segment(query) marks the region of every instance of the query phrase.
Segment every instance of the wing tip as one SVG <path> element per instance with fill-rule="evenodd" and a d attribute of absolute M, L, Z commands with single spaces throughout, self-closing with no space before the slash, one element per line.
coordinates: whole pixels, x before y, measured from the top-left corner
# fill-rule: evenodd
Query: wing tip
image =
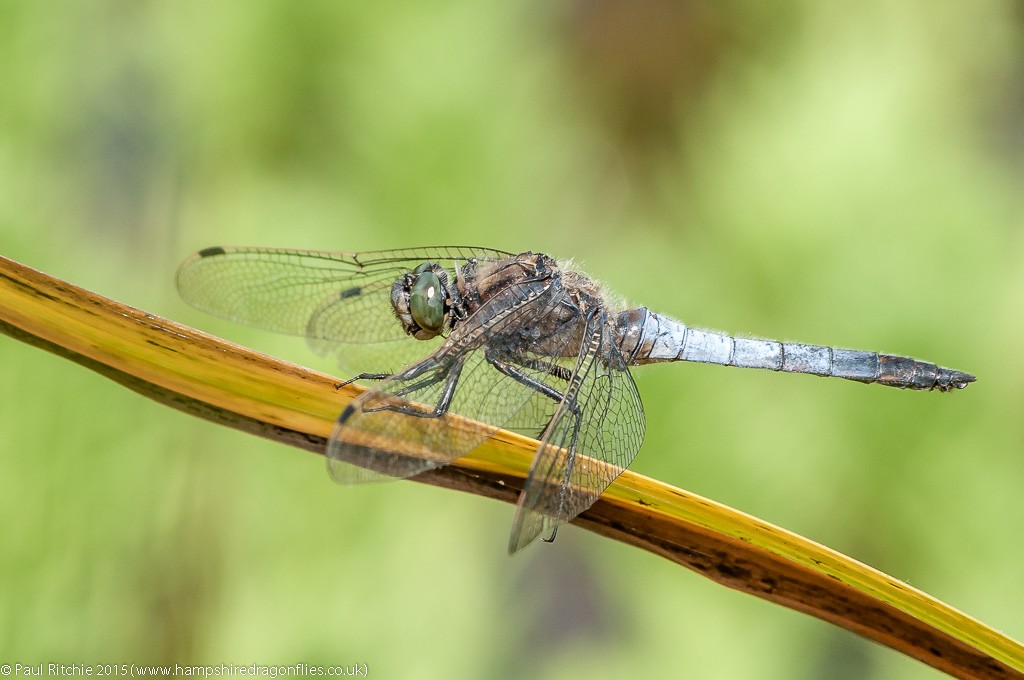
<path fill-rule="evenodd" d="M 534 542 L 550 525 L 551 520 L 542 514 L 526 508 L 520 504 L 517 508 L 509 539 L 508 548 L 508 556 L 513 556 Z"/>

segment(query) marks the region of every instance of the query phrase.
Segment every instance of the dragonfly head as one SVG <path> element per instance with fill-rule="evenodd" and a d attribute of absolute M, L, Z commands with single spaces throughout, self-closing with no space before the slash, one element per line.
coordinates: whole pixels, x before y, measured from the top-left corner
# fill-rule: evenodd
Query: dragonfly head
<path fill-rule="evenodd" d="M 436 263 L 428 262 L 420 265 L 394 283 L 392 287 L 391 302 L 396 315 L 409 335 L 421 340 L 428 340 L 442 333 L 447 325 L 453 297 L 453 292 L 449 284 L 449 276 L 447 271 Z"/>

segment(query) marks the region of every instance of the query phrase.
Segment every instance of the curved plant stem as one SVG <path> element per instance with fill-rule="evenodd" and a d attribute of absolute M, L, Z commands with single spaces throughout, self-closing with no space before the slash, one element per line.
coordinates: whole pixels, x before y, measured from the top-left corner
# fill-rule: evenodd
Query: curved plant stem
<path fill-rule="evenodd" d="M 586 529 L 660 555 L 724 585 L 826 620 L 960 678 L 1024 678 L 1024 646 L 924 593 L 855 560 L 748 515 L 652 479 L 626 471 L 597 503 L 574 522 Z M 85 366 L 137 392 L 187 413 L 321 454 L 338 412 L 362 389 L 353 385 L 340 388 L 335 378 L 243 348 L 188 327 L 114 302 L 0 257 L 0 331 Z M 419 481 L 514 503 L 537 445 L 535 441 L 496 429 L 488 442 L 447 468 L 420 476 Z"/>

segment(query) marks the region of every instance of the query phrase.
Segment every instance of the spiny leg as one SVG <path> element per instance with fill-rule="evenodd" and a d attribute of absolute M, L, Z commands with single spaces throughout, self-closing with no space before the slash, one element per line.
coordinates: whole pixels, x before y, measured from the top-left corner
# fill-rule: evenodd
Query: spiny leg
<path fill-rule="evenodd" d="M 353 377 L 340 383 L 335 383 L 334 387 L 336 390 L 340 390 L 353 383 L 362 380 L 383 380 L 391 377 L 394 373 L 361 373 Z"/>
<path fill-rule="evenodd" d="M 574 402 L 574 408 L 571 413 L 573 420 L 573 425 L 572 434 L 568 451 L 568 460 L 561 484 L 558 516 L 563 516 L 564 512 L 564 504 L 568 490 L 571 475 L 575 467 L 575 461 L 577 454 L 577 447 L 579 435 L 582 424 L 582 413 Z M 555 530 L 549 538 L 549 542 L 554 540 Z"/>
<path fill-rule="evenodd" d="M 549 398 L 557 404 L 566 401 L 567 406 L 576 417 L 580 415 L 578 406 L 574 399 L 566 399 L 565 394 L 523 372 L 516 365 L 545 371 L 550 375 L 563 379 L 567 382 L 571 380 L 572 374 L 569 369 L 555 364 L 534 359 L 524 358 L 515 364 L 501 360 L 488 353 L 485 358 L 496 370 L 512 378 L 521 384 Z M 551 419 L 538 434 L 538 438 L 547 430 L 551 423 Z"/>
<path fill-rule="evenodd" d="M 430 368 L 435 367 L 437 363 L 428 359 L 412 366 L 397 374 L 393 372 L 367 372 L 361 373 L 341 383 L 335 384 L 335 388 L 339 390 L 348 385 L 360 380 L 384 380 L 393 377 L 399 379 L 406 380 L 420 375 Z"/>
<path fill-rule="evenodd" d="M 560 518 L 564 516 L 564 507 L 572 474 L 575 467 L 579 435 L 582 427 L 583 414 L 576 398 L 582 382 L 581 374 L 584 376 L 592 370 L 598 358 L 592 353 L 589 358 L 590 363 L 582 372 L 578 370 L 572 375 L 566 390 L 565 404 L 569 409 L 569 414 L 572 419 L 572 430 L 568 447 L 563 447 L 567 452 L 567 460 L 560 485 L 559 496 L 559 503 L 556 517 Z M 586 315 L 586 328 L 590 331 L 589 346 L 592 350 L 600 347 L 603 331 L 605 315 L 599 308 L 595 308 Z M 557 532 L 557 525 L 552 528 L 550 536 L 541 540 L 549 543 L 554 542 Z M 596 319 L 601 322 L 597 325 L 593 325 Z M 577 369 L 581 368 L 579 363 Z"/>
<path fill-rule="evenodd" d="M 578 407 L 574 403 L 574 407 L 571 411 L 571 416 L 573 419 L 573 429 L 569 447 L 567 447 L 568 455 L 568 459 L 565 471 L 560 485 L 558 517 L 563 515 L 564 507 L 564 503 L 568 488 L 571 475 L 575 465 L 575 460 L 577 452 L 576 448 L 582 421 L 582 415 Z M 549 536 L 540 540 L 551 544 L 555 540 L 558 528 L 557 524 L 552 530 Z"/>
<path fill-rule="evenodd" d="M 521 361 L 516 362 L 518 365 L 537 370 L 543 371 L 551 376 L 556 377 L 566 382 L 570 382 L 572 375 L 572 371 L 566 367 L 550 362 L 543 361 L 535 358 L 523 357 Z"/>
<path fill-rule="evenodd" d="M 567 399 L 563 393 L 525 373 L 513 363 L 501 360 L 488 353 L 485 358 L 496 370 L 510 377 L 526 387 L 532 389 L 559 404 L 565 401 L 574 421 L 572 448 L 570 455 L 574 455 L 576 441 L 580 426 L 581 412 L 575 400 Z M 531 358 L 524 358 L 516 363 L 520 366 L 544 371 L 548 374 L 568 382 L 572 379 L 572 372 L 565 367 Z M 552 528 L 550 536 L 541 539 L 549 543 L 554 541 L 556 537 L 558 526 Z M 572 460 L 562 483 L 562 493 L 563 497 L 571 469 Z M 551 420 L 542 430 L 541 435 L 551 426 Z"/>
<path fill-rule="evenodd" d="M 530 368 L 536 368 L 535 363 L 519 362 L 513 363 L 501 360 L 487 352 L 486 360 L 499 372 L 512 378 L 526 387 L 538 392 L 559 404 L 565 396 L 561 392 L 523 372 L 516 364 Z M 561 377 L 561 375 L 549 370 L 549 374 Z M 549 366 L 553 369 L 563 367 Z M 545 370 L 543 367 L 537 370 Z"/>
<path fill-rule="evenodd" d="M 440 398 L 432 410 L 428 412 L 409 406 L 392 404 L 385 404 L 374 407 L 363 406 L 363 411 L 369 413 L 387 410 L 410 416 L 428 418 L 437 418 L 447 413 L 454 395 L 464 362 L 460 360 L 453 364 L 447 372 L 438 371 L 433 375 L 412 385 L 406 387 L 392 394 L 378 394 L 378 398 L 395 397 L 401 398 L 412 392 L 435 384 L 443 380 L 445 384 Z M 419 365 L 411 368 L 402 374 L 394 377 L 399 379 L 416 377 L 432 366 Z M 342 413 L 341 422 L 345 421 L 351 414 L 351 405 Z"/>
<path fill-rule="evenodd" d="M 394 405 L 385 405 L 382 409 L 394 411 L 401 414 L 424 418 L 437 418 L 446 414 L 452 402 L 464 362 L 463 360 L 458 360 L 446 374 L 434 376 L 414 385 L 401 390 L 395 394 L 402 397 L 415 390 L 435 384 L 444 380 L 444 385 L 440 398 L 431 412 L 425 412 L 408 406 Z"/>

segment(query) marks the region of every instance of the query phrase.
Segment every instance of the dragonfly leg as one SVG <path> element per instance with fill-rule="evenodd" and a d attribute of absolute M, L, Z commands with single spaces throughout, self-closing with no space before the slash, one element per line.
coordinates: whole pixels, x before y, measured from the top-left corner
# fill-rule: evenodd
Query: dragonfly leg
<path fill-rule="evenodd" d="M 567 407 L 578 422 L 581 415 L 579 408 L 574 399 L 567 399 L 564 393 L 526 374 L 515 365 L 509 362 L 505 362 L 490 355 L 486 355 L 487 361 L 498 371 L 512 378 L 521 384 L 540 393 L 556 403 L 560 403 L 565 399 Z M 570 371 L 564 367 L 554 364 L 533 359 L 527 359 L 521 362 L 516 362 L 521 366 L 545 371 L 550 375 L 562 379 L 568 382 L 572 376 Z M 538 433 L 537 438 L 541 438 L 550 425 L 550 421 Z"/>
<path fill-rule="evenodd" d="M 397 375 L 392 372 L 367 372 L 361 373 L 341 383 L 336 383 L 335 388 L 339 390 L 352 383 L 361 380 L 384 380 L 393 377 L 404 380 L 408 380 L 415 377 L 436 366 L 436 362 L 424 361 L 409 368 Z M 429 381 L 416 386 L 417 387 L 431 384 Z"/>
<path fill-rule="evenodd" d="M 568 459 L 562 476 L 557 515 L 560 519 L 565 516 L 565 505 L 572 474 L 575 468 L 575 461 L 579 436 L 582 425 L 582 412 L 576 399 L 580 385 L 579 381 L 573 379 L 567 389 L 565 403 L 569 410 L 569 414 L 572 418 L 572 431 L 569 445 L 566 449 Z M 590 337 L 589 344 L 594 347 L 599 346 L 602 339 L 606 316 L 596 307 L 588 313 L 586 318 L 587 328 Z M 592 356 L 590 360 L 596 362 L 597 358 Z M 554 531 L 549 540 L 554 541 Z"/>
<path fill-rule="evenodd" d="M 541 370 L 554 377 L 556 377 L 568 383 L 572 376 L 572 371 L 566 367 L 532 358 L 523 358 L 522 361 L 517 362 L 520 366 L 524 366 L 536 370 Z"/>
<path fill-rule="evenodd" d="M 340 383 L 335 383 L 335 389 L 338 390 L 342 389 L 352 383 L 362 380 L 383 380 L 391 377 L 392 373 L 361 373 L 353 377 Z"/>
<path fill-rule="evenodd" d="M 387 404 L 377 407 L 364 409 L 368 412 L 388 410 L 405 415 L 424 418 L 437 418 L 447 413 L 454 395 L 464 362 L 460 360 L 452 365 L 451 369 L 446 372 L 439 371 L 434 375 L 396 392 L 393 396 L 402 397 L 412 392 L 437 383 L 443 380 L 444 384 L 441 395 L 432 411 L 426 411 L 411 406 L 391 404 Z M 410 371 L 410 375 L 414 377 L 418 372 Z"/>
<path fill-rule="evenodd" d="M 562 401 L 564 397 L 563 393 L 525 373 L 513 363 L 501 360 L 487 352 L 486 360 L 498 371 L 512 378 L 521 384 L 540 393 L 558 403 Z M 545 370 L 551 375 L 567 380 L 571 377 L 571 373 L 562 367 L 553 365 L 541 365 L 546 362 L 536 362 L 530 359 L 530 362 L 517 362 L 520 366 Z"/>
<path fill-rule="evenodd" d="M 568 456 L 568 460 L 561 483 L 561 491 L 559 495 L 559 500 L 558 517 L 564 517 L 564 505 L 567 495 L 571 475 L 575 467 L 575 459 L 577 452 L 577 448 L 578 438 L 582 422 L 582 414 L 577 404 L 573 401 L 572 405 L 571 416 L 573 419 L 573 429 L 569 447 L 567 447 Z M 553 541 L 554 534 L 550 537 Z"/>

